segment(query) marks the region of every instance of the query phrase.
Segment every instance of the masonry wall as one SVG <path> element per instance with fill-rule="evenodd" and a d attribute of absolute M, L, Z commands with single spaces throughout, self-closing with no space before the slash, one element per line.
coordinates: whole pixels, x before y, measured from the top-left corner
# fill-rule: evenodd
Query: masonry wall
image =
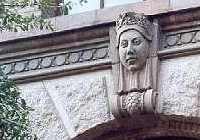
<path fill-rule="evenodd" d="M 42 139 L 62 140 L 68 139 L 75 136 L 80 133 L 82 133 L 86 130 L 91 128 L 98 124 L 105 123 L 113 118 L 109 109 L 108 100 L 108 92 L 111 92 L 109 87 L 112 87 L 110 77 L 110 70 L 103 70 L 105 71 L 100 71 L 63 77 L 49 80 L 44 80 L 27 84 L 23 84 L 19 85 L 20 88 L 23 94 L 22 95 L 30 106 L 35 109 L 31 114 L 31 125 L 38 137 Z"/>
<path fill-rule="evenodd" d="M 35 110 L 30 114 L 31 126 L 34 131 L 41 140 L 69 140 L 86 131 L 100 124 L 105 124 L 115 119 L 111 113 L 109 102 L 110 95 L 113 91 L 113 82 L 111 54 L 112 41 L 116 41 L 112 37 L 110 29 L 115 26 L 112 16 L 119 14 L 120 8 L 117 13 L 112 13 L 109 15 L 100 15 L 95 18 L 95 22 L 87 21 L 92 14 L 86 13 L 83 26 L 77 23 L 69 28 L 65 28 L 61 31 L 48 34 L 35 34 L 35 36 L 27 36 L 19 39 L 9 40 L 3 39 L 0 43 L 0 61 L 1 67 L 5 67 L 4 72 L 17 82 L 22 93 L 22 97 L 26 99 L 28 105 Z M 167 115 L 182 115 L 188 117 L 199 117 L 200 92 L 199 88 L 200 80 L 200 66 L 199 43 L 200 39 L 199 16 L 199 8 L 188 8 L 186 12 L 184 9 L 173 9 L 167 6 L 167 1 L 158 4 L 151 1 L 124 7 L 128 10 L 143 11 L 147 4 L 152 7 L 144 12 L 151 14 L 152 21 L 158 25 L 156 39 L 154 43 L 158 48 L 157 55 L 159 59 L 158 82 L 158 87 L 159 98 L 156 112 Z M 101 14 L 110 10 L 105 8 L 105 11 L 95 12 Z M 71 15 L 65 19 L 72 19 Z M 80 15 L 76 15 L 74 18 L 80 17 Z M 64 24 L 62 19 L 60 24 Z"/>

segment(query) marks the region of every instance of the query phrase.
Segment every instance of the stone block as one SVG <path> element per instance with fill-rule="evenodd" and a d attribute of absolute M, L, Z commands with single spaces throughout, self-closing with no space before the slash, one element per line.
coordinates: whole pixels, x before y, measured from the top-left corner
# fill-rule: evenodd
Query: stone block
<path fill-rule="evenodd" d="M 170 5 L 173 9 L 182 8 L 196 7 L 200 5 L 200 1 L 198 0 L 170 0 Z"/>
<path fill-rule="evenodd" d="M 58 114 L 53 102 L 52 101 L 49 95 L 42 82 L 34 82 L 36 83 L 31 83 L 20 85 L 19 84 L 19 89 L 20 87 L 22 93 L 22 97 L 26 100 L 27 105 L 31 107 L 31 108 L 35 110 L 31 112 L 29 117 L 30 119 L 30 126 L 33 130 L 33 133 L 36 134 L 39 139 L 44 140 L 69 140 L 69 137 L 65 128 Z"/>
<path fill-rule="evenodd" d="M 52 97 L 54 101 L 55 105 L 60 112 L 60 115 L 67 117 L 62 119 L 68 119 L 68 124 L 72 125 L 71 132 L 74 133 L 73 130 L 77 134 L 81 133 L 99 124 L 109 121 L 111 117 L 108 100 L 108 92 L 111 92 L 112 86 L 110 80 L 110 71 L 106 71 L 92 72 L 88 73 L 69 76 L 64 77 L 51 80 L 47 80 L 44 82 L 47 89 L 49 93 Z"/>
<path fill-rule="evenodd" d="M 174 59 L 170 59 L 162 61 L 160 67 L 159 84 L 160 104 L 159 111 L 165 114 L 172 114 L 190 116 L 199 116 L 199 109 L 200 102 L 199 98 L 200 94 L 200 70 L 199 72 L 200 66 L 200 56 L 198 55 L 192 55 L 194 56 L 181 57 Z"/>

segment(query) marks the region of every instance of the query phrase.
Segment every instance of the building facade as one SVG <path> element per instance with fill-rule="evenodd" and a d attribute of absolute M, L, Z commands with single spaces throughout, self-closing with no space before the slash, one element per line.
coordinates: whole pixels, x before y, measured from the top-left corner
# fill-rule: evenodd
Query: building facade
<path fill-rule="evenodd" d="M 30 114 L 31 126 L 35 134 L 42 140 L 152 140 L 169 139 L 192 140 L 200 139 L 200 121 L 199 117 L 200 109 L 200 90 L 199 86 L 200 82 L 200 49 L 199 45 L 200 37 L 200 1 L 147 0 L 137 3 L 117 6 L 73 15 L 56 17 L 51 19 L 55 26 L 56 31 L 35 31 L 15 33 L 2 33 L 0 45 L 0 63 L 7 75 L 16 81 L 22 93 L 22 97 L 26 99 L 27 104 L 35 110 Z M 131 47 L 133 52 L 127 53 Z"/>

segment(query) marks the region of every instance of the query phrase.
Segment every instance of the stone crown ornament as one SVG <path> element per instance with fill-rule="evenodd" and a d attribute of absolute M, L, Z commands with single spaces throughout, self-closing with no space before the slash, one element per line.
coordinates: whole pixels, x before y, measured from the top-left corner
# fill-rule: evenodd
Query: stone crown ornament
<path fill-rule="evenodd" d="M 152 39 L 151 31 L 152 27 L 151 23 L 148 19 L 144 14 L 140 14 L 133 12 L 126 12 L 128 13 L 123 13 L 119 15 L 119 17 L 116 22 L 117 38 L 119 43 L 119 38 L 121 34 L 122 33 L 128 30 L 132 30 L 130 29 L 136 30 L 142 34 L 147 40 L 151 41 Z"/>

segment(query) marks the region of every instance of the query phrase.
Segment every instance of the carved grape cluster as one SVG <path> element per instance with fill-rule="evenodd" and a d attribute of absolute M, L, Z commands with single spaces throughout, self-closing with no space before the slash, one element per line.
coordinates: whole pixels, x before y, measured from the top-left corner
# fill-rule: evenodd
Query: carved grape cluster
<path fill-rule="evenodd" d="M 143 93 L 135 92 L 131 92 L 133 93 L 129 93 L 126 97 L 125 104 L 126 104 L 126 108 L 127 112 L 131 115 L 134 115 L 142 111 L 143 105 Z"/>

